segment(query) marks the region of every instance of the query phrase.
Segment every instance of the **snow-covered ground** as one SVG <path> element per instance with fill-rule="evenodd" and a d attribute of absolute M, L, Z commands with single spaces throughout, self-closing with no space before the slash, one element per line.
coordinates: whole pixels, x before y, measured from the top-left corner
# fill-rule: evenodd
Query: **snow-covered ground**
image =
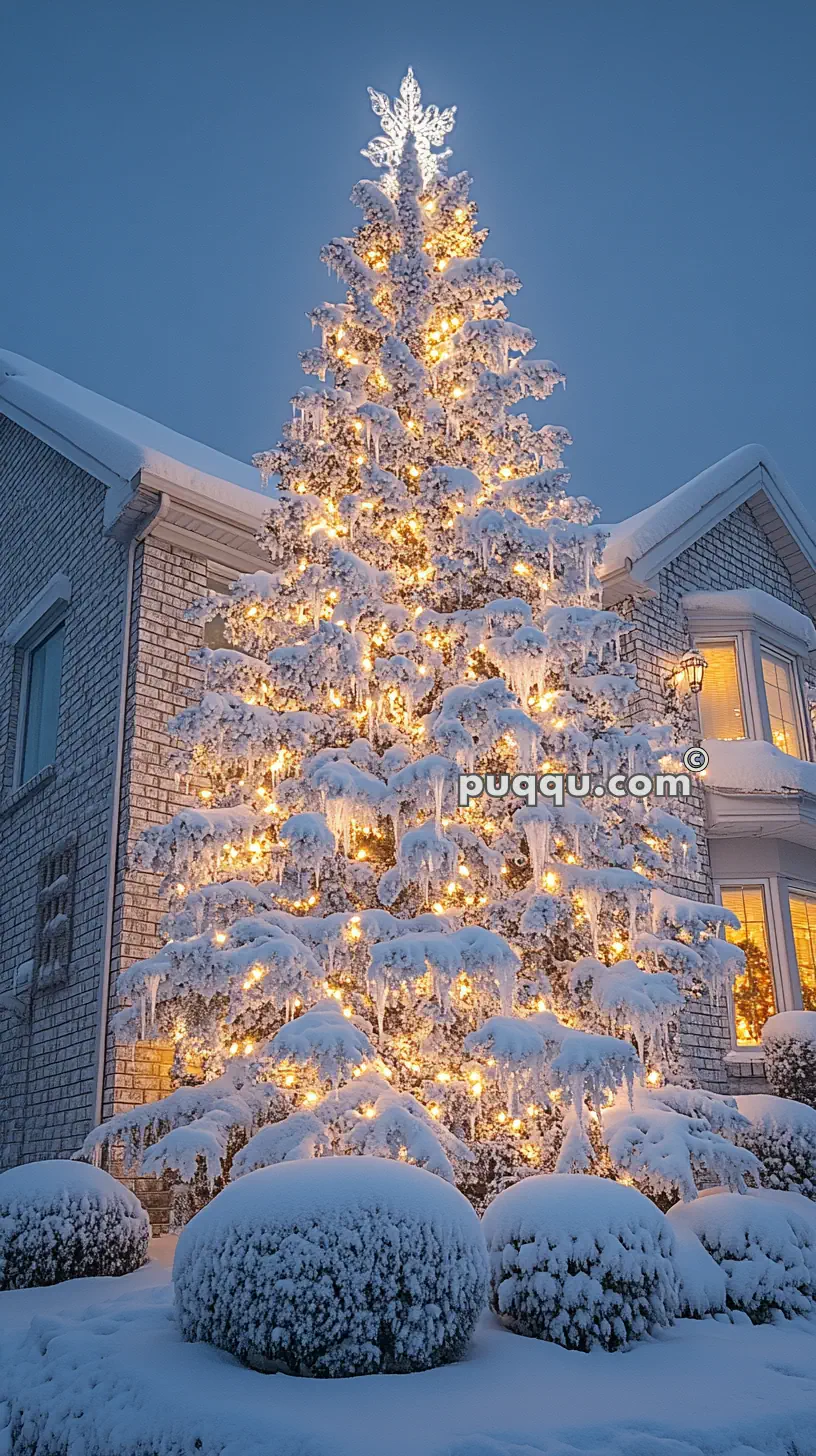
<path fill-rule="evenodd" d="M 466 1359 L 457 1364 L 415 1375 L 312 1380 L 254 1373 L 213 1347 L 182 1344 L 173 1323 L 170 1273 L 173 1239 L 154 1242 L 151 1262 L 137 1273 L 116 1279 L 79 1280 L 48 1288 L 0 1294 L 0 1391 L 4 1399 L 0 1452 L 82 1452 L 82 1456 L 132 1456 L 133 1451 L 216 1456 L 758 1456 L 816 1456 L 816 1321 L 799 1320 L 759 1327 L 722 1320 L 680 1321 L 672 1329 L 621 1354 L 582 1354 L 506 1332 L 489 1316 L 484 1316 Z M 28 1433 L 42 1444 L 10 1444 L 8 1404 L 25 1409 Z"/>

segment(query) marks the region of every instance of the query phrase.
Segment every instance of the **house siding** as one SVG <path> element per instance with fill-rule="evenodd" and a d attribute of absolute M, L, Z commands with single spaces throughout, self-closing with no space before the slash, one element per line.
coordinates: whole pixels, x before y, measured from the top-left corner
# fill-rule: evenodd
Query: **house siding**
<path fill-rule="evenodd" d="M 0 993 L 14 993 L 18 969 L 32 957 L 40 858 L 68 836 L 77 835 L 72 948 L 64 984 L 35 987 L 22 1016 L 0 1009 L 0 1162 L 3 1167 L 34 1159 L 71 1155 L 87 1131 L 93 1115 L 97 1034 L 127 560 L 127 548 L 102 534 L 105 486 L 7 418 L 0 417 L 0 622 L 7 626 L 57 571 L 68 575 L 73 597 L 66 614 L 55 775 L 41 777 L 14 793 L 13 778 L 23 651 L 0 645 L 0 762 L 3 771 L 0 804 L 0 872 L 4 931 L 0 946 Z"/>
<path fill-rule="evenodd" d="M 653 583 L 654 598 L 626 600 L 616 608 L 630 625 L 624 637 L 623 655 L 636 666 L 640 692 L 632 708 L 633 719 L 662 718 L 666 713 L 664 679 L 692 643 L 682 607 L 682 596 L 697 591 L 731 591 L 755 586 L 808 616 L 808 610 L 785 565 L 746 503 L 742 505 L 661 571 Z M 736 1064 L 724 1060 L 732 1045 L 728 1008 L 713 1006 L 707 995 L 686 1010 L 679 1029 L 679 1049 L 689 1071 L 703 1086 L 720 1091 L 760 1090 L 764 1085 L 759 1061 Z M 698 832 L 699 866 L 696 872 L 673 876 L 673 889 L 680 895 L 711 902 L 715 897 L 706 832 L 704 793 L 701 784 L 679 810 Z M 691 716 L 686 722 L 695 740 L 700 739 L 696 707 L 689 704 Z"/>

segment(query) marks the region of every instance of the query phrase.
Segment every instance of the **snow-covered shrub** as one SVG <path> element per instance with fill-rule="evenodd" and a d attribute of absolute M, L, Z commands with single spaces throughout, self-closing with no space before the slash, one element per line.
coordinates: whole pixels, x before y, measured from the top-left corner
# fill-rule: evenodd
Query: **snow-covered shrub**
<path fill-rule="evenodd" d="M 98 1168 L 66 1160 L 52 1160 L 26 1164 L 0 1174 L 0 1290 L 30 1288 L 76 1278 L 131 1273 L 145 1262 L 150 1232 L 148 1216 L 137 1198 L 107 1173 Z"/>
<path fill-rule="evenodd" d="M 758 1094 L 741 1096 L 737 1100 L 739 1111 L 748 1121 L 749 1127 L 736 1135 L 739 1143 L 758 1157 L 763 1165 L 763 1183 L 771 1189 L 793 1191 L 816 1200 L 816 1109 L 803 1103 L 776 1096 Z"/>
<path fill-rule="evenodd" d="M 639 1189 L 665 1209 L 678 1200 L 692 1201 L 706 1182 L 726 1185 L 740 1193 L 746 1193 L 746 1178 L 758 1183 L 761 1169 L 756 1157 L 745 1147 L 733 1145 L 744 1122 L 733 1105 L 704 1093 L 670 1086 L 653 1092 L 637 1088 L 631 1106 L 620 1096 L 604 1116 L 603 1134 L 613 1169 L 631 1178 Z M 714 1124 L 729 1131 L 732 1141 L 713 1129 Z"/>
<path fill-rule="evenodd" d="M 490 1301 L 497 1315 L 512 1331 L 585 1351 L 597 1346 L 614 1351 L 674 1320 L 679 1308 L 679 1276 L 674 1264 L 675 1240 L 663 1214 L 648 1199 L 633 1188 L 598 1177 L 557 1174 L 531 1177 L 500 1194 L 482 1217 L 490 1261 Z"/>
<path fill-rule="evenodd" d="M 694 1233 L 725 1272 L 727 1307 L 745 1312 L 754 1324 L 770 1322 L 778 1312 L 787 1317 L 811 1312 L 816 1291 L 816 1226 L 791 1208 L 756 1197 L 724 1192 L 705 1196 L 689 1204 L 677 1206 L 666 1215 L 674 1230 L 686 1229 Z"/>
<path fill-rule="evenodd" d="M 285 1162 L 247 1174 L 229 1186 L 187 1225 L 179 1239 L 173 1271 L 176 1303 L 183 1338 L 215 1344 L 257 1369 L 326 1377 L 421 1370 L 457 1359 L 464 1352 L 485 1299 L 487 1267 L 483 1236 L 475 1213 L 462 1195 L 442 1179 L 402 1162 L 362 1156 Z"/>
<path fill-rule="evenodd" d="M 793 1011 L 778 1014 L 769 1018 L 763 1027 L 762 1038 L 766 1075 L 772 1092 L 779 1097 L 791 1099 L 816 1107 L 816 1012 L 804 1011 Z"/>
<path fill-rule="evenodd" d="M 724 1270 L 712 1257 L 694 1231 L 679 1222 L 674 1227 L 676 1244 L 674 1262 L 680 1281 L 680 1312 L 683 1317 L 699 1318 L 726 1311 L 726 1278 Z"/>

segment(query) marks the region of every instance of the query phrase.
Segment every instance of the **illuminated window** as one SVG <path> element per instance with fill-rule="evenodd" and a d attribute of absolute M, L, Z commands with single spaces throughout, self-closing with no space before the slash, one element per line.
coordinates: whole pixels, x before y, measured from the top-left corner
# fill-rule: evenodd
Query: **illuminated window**
<path fill-rule="evenodd" d="M 763 651 L 762 656 L 762 669 L 773 744 L 784 752 L 797 757 L 802 757 L 802 747 L 796 708 L 796 699 L 792 667 L 789 662 Z"/>
<path fill-rule="evenodd" d="M 776 1001 L 769 949 L 767 921 L 763 890 L 760 886 L 724 887 L 721 891 L 722 904 L 737 915 L 741 922 L 740 930 L 726 929 L 727 938 L 741 947 L 746 955 L 745 972 L 735 980 L 733 997 L 737 1046 L 758 1045 L 761 1041 L 761 1031 L 766 1020 L 776 1012 Z"/>
<path fill-rule="evenodd" d="M 802 998 L 803 1009 L 816 1011 L 816 900 L 800 896 L 790 895 L 791 920 Z"/>
<path fill-rule="evenodd" d="M 699 696 L 702 733 L 703 738 L 727 740 L 741 739 L 746 736 L 740 689 L 736 645 L 733 641 L 721 643 L 698 643 L 697 647 L 707 661 L 702 690 Z"/>

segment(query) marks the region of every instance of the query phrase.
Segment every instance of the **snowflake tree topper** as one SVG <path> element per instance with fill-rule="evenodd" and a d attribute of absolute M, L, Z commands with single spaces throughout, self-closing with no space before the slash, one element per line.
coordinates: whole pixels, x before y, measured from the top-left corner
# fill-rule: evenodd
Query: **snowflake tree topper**
<path fill-rule="evenodd" d="M 396 172 L 407 136 L 414 136 L 418 163 L 425 187 L 444 169 L 444 162 L 451 154 L 451 148 L 436 153 L 431 148 L 441 146 L 454 124 L 456 106 L 440 111 L 437 106 L 422 107 L 421 90 L 411 67 L 401 82 L 399 95 L 392 103 L 386 95 L 369 88 L 372 109 L 381 121 L 384 135 L 375 137 L 361 153 L 374 165 L 388 169 L 383 182 L 386 192 L 394 189 Z"/>

